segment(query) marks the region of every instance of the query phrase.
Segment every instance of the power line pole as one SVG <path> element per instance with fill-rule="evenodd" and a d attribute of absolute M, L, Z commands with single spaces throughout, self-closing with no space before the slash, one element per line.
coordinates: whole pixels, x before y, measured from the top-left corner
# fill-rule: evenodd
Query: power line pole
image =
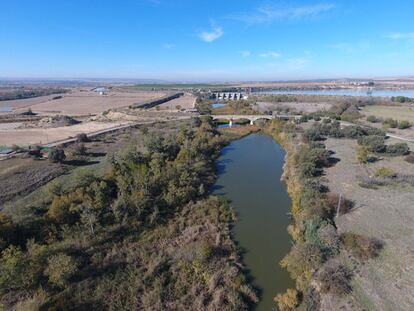
<path fill-rule="evenodd" d="M 339 213 L 341 205 L 342 197 L 342 193 L 340 193 L 338 204 L 337 208 L 336 219 L 339 215 Z"/>

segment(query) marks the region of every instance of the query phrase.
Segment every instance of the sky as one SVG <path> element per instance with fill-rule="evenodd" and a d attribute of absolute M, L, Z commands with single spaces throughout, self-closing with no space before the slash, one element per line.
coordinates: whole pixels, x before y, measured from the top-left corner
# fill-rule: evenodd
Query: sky
<path fill-rule="evenodd" d="M 266 81 L 333 78 L 367 78 L 414 75 L 414 0 L 328 0 L 324 1 L 232 0 L 74 0 L 67 1 L 48 0 L 1 0 L 0 5 L 0 78 L 108 78 L 153 79 L 178 82 Z"/>

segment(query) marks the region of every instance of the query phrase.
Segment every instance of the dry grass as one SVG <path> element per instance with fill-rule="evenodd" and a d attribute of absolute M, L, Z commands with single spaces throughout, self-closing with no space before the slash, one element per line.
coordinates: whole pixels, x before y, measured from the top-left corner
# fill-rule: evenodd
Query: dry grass
<path fill-rule="evenodd" d="M 384 243 L 384 248 L 379 257 L 368 261 L 362 265 L 346 253 L 342 254 L 341 258 L 347 266 L 351 267 L 354 273 L 352 295 L 345 300 L 347 310 L 412 310 L 414 306 L 414 298 L 412 294 L 414 290 L 414 247 L 413 243 L 414 231 L 412 224 L 414 220 L 414 190 L 411 186 L 397 183 L 379 187 L 378 190 L 363 188 L 358 185 L 359 175 L 370 176 L 379 167 L 387 167 L 397 173 L 414 174 L 414 165 L 410 165 L 403 161 L 403 157 L 385 158 L 375 163 L 364 165 L 357 163 L 355 150 L 357 145 L 354 140 L 339 139 L 327 139 L 326 144 L 327 148 L 335 152 L 334 157 L 341 159 L 336 165 L 326 170 L 327 184 L 332 191 L 343 194 L 355 204 L 351 212 L 338 218 L 336 222 L 340 233 L 351 232 L 378 239 Z M 324 306 L 331 306 L 332 302 L 329 297 L 325 297 Z"/>
<path fill-rule="evenodd" d="M 91 91 L 82 91 L 76 90 L 71 93 L 64 94 L 61 99 L 54 100 L 50 100 L 50 97 L 30 99 L 32 100 L 31 105 L 23 104 L 21 105 L 26 108 L 17 109 L 16 112 L 21 112 L 25 111 L 29 108 L 31 108 L 33 112 L 45 115 L 61 114 L 73 116 L 88 115 L 100 113 L 112 108 L 118 108 L 128 106 L 136 103 L 140 103 L 165 96 L 167 92 L 147 91 L 125 92 L 112 91 L 107 94 L 109 95 L 99 95 L 98 93 Z M 16 101 L 15 105 L 19 106 L 20 104 Z"/>
<path fill-rule="evenodd" d="M 402 120 L 406 120 L 414 124 L 414 107 L 404 106 L 389 106 L 375 105 L 373 106 L 368 106 L 364 107 L 363 112 L 366 116 L 373 115 L 379 118 L 384 118 L 382 119 L 391 118 L 401 121 Z"/>

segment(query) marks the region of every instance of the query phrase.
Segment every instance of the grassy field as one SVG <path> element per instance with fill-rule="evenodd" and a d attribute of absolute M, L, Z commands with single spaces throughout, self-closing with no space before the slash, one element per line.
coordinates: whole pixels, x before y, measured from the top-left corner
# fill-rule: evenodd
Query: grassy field
<path fill-rule="evenodd" d="M 414 109 L 407 106 L 382 106 L 376 105 L 374 106 L 367 106 L 363 109 L 363 113 L 368 116 L 369 115 L 373 115 L 379 118 L 392 118 L 398 120 L 407 120 L 414 124 Z"/>

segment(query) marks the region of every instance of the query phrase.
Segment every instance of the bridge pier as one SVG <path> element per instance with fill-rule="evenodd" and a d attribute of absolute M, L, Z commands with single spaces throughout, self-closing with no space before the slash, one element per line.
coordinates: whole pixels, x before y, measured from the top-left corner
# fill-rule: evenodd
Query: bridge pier
<path fill-rule="evenodd" d="M 254 124 L 253 119 L 250 120 L 250 125 L 253 126 Z"/>
<path fill-rule="evenodd" d="M 233 124 L 233 121 L 231 119 L 229 122 L 229 127 L 231 128 Z"/>

